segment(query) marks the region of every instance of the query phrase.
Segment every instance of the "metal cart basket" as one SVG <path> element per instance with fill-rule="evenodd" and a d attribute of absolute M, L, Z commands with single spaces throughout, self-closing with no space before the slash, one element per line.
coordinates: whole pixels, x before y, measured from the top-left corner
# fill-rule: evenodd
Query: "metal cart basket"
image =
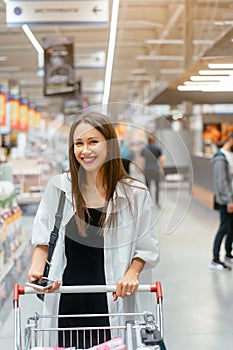
<path fill-rule="evenodd" d="M 51 343 L 51 339 L 54 339 L 54 344 L 56 344 L 57 335 L 59 331 L 65 337 L 69 331 L 70 338 L 75 331 L 77 341 L 81 334 L 84 340 L 82 349 L 90 348 L 94 345 L 90 341 L 89 345 L 85 344 L 85 336 L 88 331 L 91 339 L 94 333 L 97 340 L 97 344 L 101 344 L 107 340 L 107 334 L 114 334 L 112 339 L 117 341 L 123 339 L 124 343 L 118 342 L 112 350 L 136 350 L 136 348 L 142 348 L 154 350 L 165 350 L 163 339 L 163 326 L 162 289 L 160 281 L 152 284 L 139 285 L 136 293 L 141 292 L 150 292 L 155 293 L 156 309 L 156 316 L 149 311 L 145 311 L 141 313 L 103 314 L 62 315 L 40 315 L 36 312 L 28 318 L 27 323 L 24 329 L 24 342 L 22 342 L 22 334 L 20 312 L 19 296 L 27 294 L 38 294 L 38 291 L 28 286 L 20 286 L 16 283 L 14 287 L 13 300 L 15 329 L 14 350 L 44 349 L 53 349 Z M 48 319 L 54 319 L 62 317 L 100 318 L 105 316 L 123 317 L 131 321 L 124 322 L 116 326 L 90 327 L 62 328 L 57 327 L 49 328 L 43 326 L 43 320 Z M 52 293 L 104 293 L 113 292 L 117 289 L 115 285 L 97 285 L 93 286 L 62 286 Z M 49 347 L 48 348 L 47 339 L 50 339 Z M 70 349 L 76 349 L 76 345 Z M 94 348 L 97 350 L 101 350 L 101 348 Z M 108 349 L 105 346 L 104 350 Z"/>

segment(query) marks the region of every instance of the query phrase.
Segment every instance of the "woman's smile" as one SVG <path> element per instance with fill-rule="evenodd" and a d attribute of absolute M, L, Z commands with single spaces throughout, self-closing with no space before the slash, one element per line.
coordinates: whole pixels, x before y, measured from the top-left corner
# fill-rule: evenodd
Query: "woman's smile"
<path fill-rule="evenodd" d="M 94 162 L 97 158 L 97 156 L 86 156 L 82 155 L 80 158 L 82 159 L 82 163 L 87 164 L 87 165 L 90 164 L 94 163 Z"/>

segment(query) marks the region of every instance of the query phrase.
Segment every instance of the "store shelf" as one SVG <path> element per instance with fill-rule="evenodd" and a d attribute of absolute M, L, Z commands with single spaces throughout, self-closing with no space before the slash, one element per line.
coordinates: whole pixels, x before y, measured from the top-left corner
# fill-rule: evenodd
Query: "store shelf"
<path fill-rule="evenodd" d="M 15 265 L 15 261 L 16 261 L 21 258 L 22 255 L 29 243 L 29 239 L 22 244 L 20 246 L 16 251 L 11 257 L 10 261 L 7 262 L 4 266 L 2 270 L 1 272 L 0 270 L 0 282 L 4 280 L 5 278 L 10 272 Z"/>
<path fill-rule="evenodd" d="M 16 192 L 12 192 L 11 194 L 1 197 L 0 198 L 0 208 L 5 208 L 6 206 L 7 205 L 12 206 L 14 200 L 16 196 Z"/>

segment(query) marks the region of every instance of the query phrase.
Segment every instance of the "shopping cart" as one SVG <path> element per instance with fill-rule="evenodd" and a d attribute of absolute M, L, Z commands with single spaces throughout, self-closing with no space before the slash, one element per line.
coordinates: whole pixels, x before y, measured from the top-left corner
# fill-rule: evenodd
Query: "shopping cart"
<path fill-rule="evenodd" d="M 151 292 L 156 294 L 156 308 L 155 317 L 152 312 L 146 311 L 139 313 L 103 314 L 61 315 L 40 315 L 36 312 L 28 318 L 24 331 L 24 344 L 22 341 L 22 336 L 20 310 L 19 296 L 27 294 L 38 294 L 38 291 L 28 286 L 20 286 L 15 283 L 13 297 L 14 317 L 15 327 L 14 350 L 27 350 L 37 348 L 42 348 L 47 346 L 46 341 L 49 335 L 49 340 L 54 339 L 54 345 L 56 342 L 58 332 L 65 335 L 69 331 L 70 339 L 75 331 L 77 339 L 82 334 L 84 341 L 82 348 L 84 349 L 92 347 L 91 340 L 87 347 L 85 343 L 85 334 L 89 331 L 89 336 L 92 340 L 92 335 L 95 331 L 95 339 L 97 339 L 97 344 L 103 343 L 107 338 L 108 333 L 114 334 L 114 339 L 124 339 L 124 344 L 119 344 L 119 349 L 135 350 L 144 347 L 145 349 L 162 350 L 166 350 L 163 340 L 163 320 L 162 289 L 160 281 L 153 284 L 149 284 L 139 285 L 137 292 Z M 47 328 L 40 325 L 44 319 L 53 319 L 63 317 L 78 317 L 84 318 L 107 317 L 105 316 L 124 317 L 131 321 L 125 322 L 116 326 L 90 327 L 64 328 L 59 327 Z M 104 293 L 113 292 L 117 289 L 115 285 L 97 285 L 93 286 L 62 286 L 53 292 L 55 293 Z M 48 345 L 52 348 L 51 343 Z M 75 347 L 70 349 L 77 349 Z"/>

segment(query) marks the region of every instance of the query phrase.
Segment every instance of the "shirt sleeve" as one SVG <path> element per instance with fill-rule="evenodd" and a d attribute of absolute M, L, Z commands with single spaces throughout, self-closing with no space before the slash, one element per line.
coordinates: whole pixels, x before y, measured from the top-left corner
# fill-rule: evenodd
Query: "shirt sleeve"
<path fill-rule="evenodd" d="M 50 235 L 54 225 L 55 220 L 55 216 L 58 203 L 59 195 L 59 189 L 55 187 L 51 180 L 47 185 L 38 208 L 33 224 L 32 228 L 32 232 L 31 243 L 35 245 L 47 245 L 49 241 Z"/>
<path fill-rule="evenodd" d="M 138 236 L 134 258 L 138 257 L 145 261 L 144 269 L 149 268 L 156 266 L 159 261 L 159 244 L 156 233 L 156 220 L 154 206 L 153 202 L 147 190 L 143 190 L 143 195 L 141 192 L 140 197 L 144 196 L 143 200 L 139 200 L 139 205 L 137 218 L 136 231 L 138 232 Z"/>

